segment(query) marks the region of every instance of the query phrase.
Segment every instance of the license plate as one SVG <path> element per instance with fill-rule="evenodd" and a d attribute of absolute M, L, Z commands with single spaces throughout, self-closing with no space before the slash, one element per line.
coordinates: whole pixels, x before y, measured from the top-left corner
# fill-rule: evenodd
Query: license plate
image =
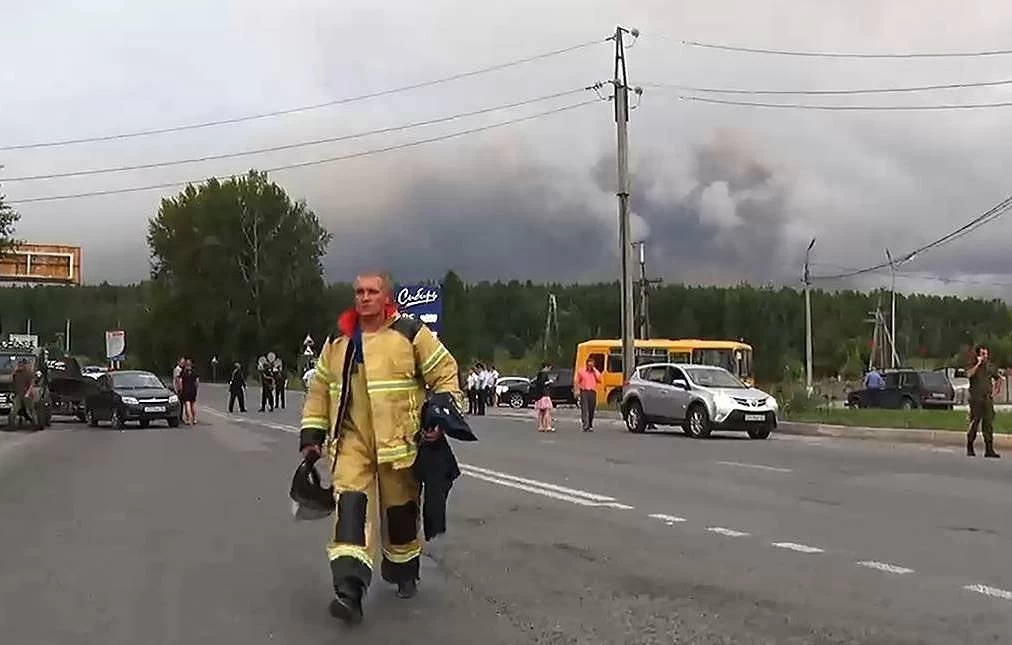
<path fill-rule="evenodd" d="M 766 418 L 765 415 L 757 414 L 745 414 L 744 418 L 746 422 L 760 422 L 765 421 Z"/>
<path fill-rule="evenodd" d="M 144 410 L 145 413 L 162 413 L 166 411 L 166 408 L 163 406 L 153 406 L 149 407 L 145 407 Z"/>

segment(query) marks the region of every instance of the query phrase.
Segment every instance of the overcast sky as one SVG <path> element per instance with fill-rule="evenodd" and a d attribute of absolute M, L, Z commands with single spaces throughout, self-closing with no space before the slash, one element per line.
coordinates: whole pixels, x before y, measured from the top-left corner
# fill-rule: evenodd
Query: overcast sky
<path fill-rule="evenodd" d="M 620 23 L 643 33 L 627 54 L 631 83 L 762 89 L 842 89 L 1012 79 L 1012 56 L 940 59 L 839 59 L 768 56 L 685 47 L 681 39 L 767 48 L 870 52 L 955 51 L 1012 48 L 1012 5 L 985 0 L 707 0 L 571 0 L 480 3 L 444 0 L 376 2 L 313 0 L 155 0 L 77 2 L 0 0 L 7 63 L 0 68 L 0 146 L 158 128 L 288 108 L 411 84 L 605 37 Z M 888 246 L 897 256 L 958 226 L 1012 193 L 1011 108 L 944 112 L 842 112 L 767 110 L 679 101 L 677 92 L 647 87 L 630 120 L 635 235 L 648 240 L 650 271 L 669 280 L 711 283 L 797 283 L 807 239 L 816 236 L 813 274 L 880 263 Z M 437 277 L 451 267 L 468 280 L 511 278 L 558 281 L 612 279 L 617 273 L 614 128 L 610 105 L 603 102 L 517 125 L 386 154 L 271 174 L 293 197 L 305 199 L 335 237 L 325 264 L 331 279 L 347 279 L 361 265 L 386 265 L 401 279 Z M 610 43 L 564 55 L 439 86 L 324 109 L 226 126 L 93 144 L 0 152 L 0 187 L 10 200 L 182 181 L 345 154 L 427 138 L 594 98 L 591 93 L 418 129 L 252 157 L 96 176 L 4 183 L 6 177 L 160 161 L 331 137 L 533 98 L 605 80 L 613 70 Z M 169 189 L 20 205 L 19 238 L 83 245 L 86 281 L 135 282 L 147 276 L 146 225 Z M 908 264 L 901 287 L 946 293 L 1011 294 L 1012 216 Z M 1012 85 L 911 94 L 829 97 L 726 97 L 750 100 L 862 105 L 1012 102 Z M 888 274 L 859 280 L 859 286 L 885 286 Z"/>

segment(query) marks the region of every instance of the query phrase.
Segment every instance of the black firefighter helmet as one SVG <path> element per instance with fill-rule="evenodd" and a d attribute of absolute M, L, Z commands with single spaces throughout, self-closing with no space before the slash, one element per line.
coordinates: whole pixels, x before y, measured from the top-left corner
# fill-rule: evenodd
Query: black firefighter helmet
<path fill-rule="evenodd" d="M 293 513 L 297 519 L 321 519 L 330 515 L 334 512 L 336 505 L 332 486 L 324 487 L 319 469 L 327 462 L 314 454 L 306 457 L 298 466 L 293 476 L 290 491 L 290 497 L 293 502 Z"/>

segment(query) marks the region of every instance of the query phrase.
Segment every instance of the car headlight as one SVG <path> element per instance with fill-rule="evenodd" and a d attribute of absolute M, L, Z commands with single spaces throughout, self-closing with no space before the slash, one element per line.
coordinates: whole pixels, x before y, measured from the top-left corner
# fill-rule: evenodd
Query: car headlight
<path fill-rule="evenodd" d="M 134 397 L 125 396 L 120 398 L 124 404 L 131 405 L 138 405 L 140 401 Z"/>
<path fill-rule="evenodd" d="M 775 397 L 769 396 L 767 399 L 767 403 L 770 408 L 775 411 L 779 409 L 778 403 Z"/>
<path fill-rule="evenodd" d="M 168 399 L 169 404 L 174 404 L 179 402 L 179 399 L 177 395 L 173 394 L 171 394 Z"/>
<path fill-rule="evenodd" d="M 718 413 L 727 413 L 734 409 L 735 403 L 731 396 L 725 393 L 717 393 L 714 397 L 714 404 Z"/>

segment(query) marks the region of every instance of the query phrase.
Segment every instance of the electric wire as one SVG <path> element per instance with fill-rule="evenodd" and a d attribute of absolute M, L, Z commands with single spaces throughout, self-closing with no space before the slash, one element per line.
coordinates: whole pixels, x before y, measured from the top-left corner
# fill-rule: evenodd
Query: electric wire
<path fill-rule="evenodd" d="M 809 51 L 739 46 L 690 40 L 679 40 L 681 44 L 689 47 L 710 49 L 741 53 L 787 56 L 796 57 L 831 58 L 876 59 L 954 58 L 986 57 L 1012 55 L 1012 49 L 997 49 L 957 52 L 847 52 Z"/>
<path fill-rule="evenodd" d="M 7 183 L 21 182 L 79 176 L 88 176 L 137 170 L 165 167 L 241 157 L 301 148 L 356 139 L 374 135 L 388 133 L 437 124 L 492 112 L 520 107 L 584 92 L 588 88 L 578 88 L 524 100 L 479 109 L 426 120 L 343 135 L 299 142 L 233 152 L 140 164 L 42 174 L 7 177 L 0 177 L 0 181 Z"/>
<path fill-rule="evenodd" d="M 852 95 L 906 93 L 956 89 L 962 89 L 992 87 L 1012 85 L 1012 79 L 1000 79 L 989 81 L 965 82 L 898 87 L 863 88 L 818 90 L 804 89 L 785 90 L 775 89 L 751 89 L 704 87 L 652 82 L 642 83 L 643 87 L 658 89 L 674 90 L 682 92 L 727 94 L 740 95 Z"/>
<path fill-rule="evenodd" d="M 593 46 L 608 41 L 602 38 L 573 45 L 494 65 L 443 77 L 353 96 L 341 98 L 319 103 L 235 117 L 167 127 L 124 132 L 115 134 L 9 145 L 0 145 L 0 151 L 11 151 L 54 147 L 126 139 L 220 126 L 292 114 L 352 103 L 427 87 L 434 86 L 509 68 L 557 56 Z"/>
<path fill-rule="evenodd" d="M 266 173 L 326 164 L 371 156 L 392 151 L 421 146 L 507 126 L 573 110 L 589 105 L 600 103 L 599 98 L 551 109 L 525 116 L 423 139 L 347 154 L 302 162 L 281 165 L 260 169 Z M 17 205 L 138 192 L 183 186 L 213 179 L 226 180 L 236 175 L 208 177 L 198 180 L 178 181 L 123 188 L 67 194 L 52 195 L 6 201 L 9 205 Z"/>
<path fill-rule="evenodd" d="M 746 101 L 687 95 L 682 95 L 678 97 L 685 101 L 732 106 L 783 109 L 824 111 L 939 111 L 1002 108 L 1012 107 L 1012 101 L 977 103 L 955 104 L 894 105 L 850 105 L 828 104 L 824 105 L 804 103 L 775 103 L 755 101 Z"/>

